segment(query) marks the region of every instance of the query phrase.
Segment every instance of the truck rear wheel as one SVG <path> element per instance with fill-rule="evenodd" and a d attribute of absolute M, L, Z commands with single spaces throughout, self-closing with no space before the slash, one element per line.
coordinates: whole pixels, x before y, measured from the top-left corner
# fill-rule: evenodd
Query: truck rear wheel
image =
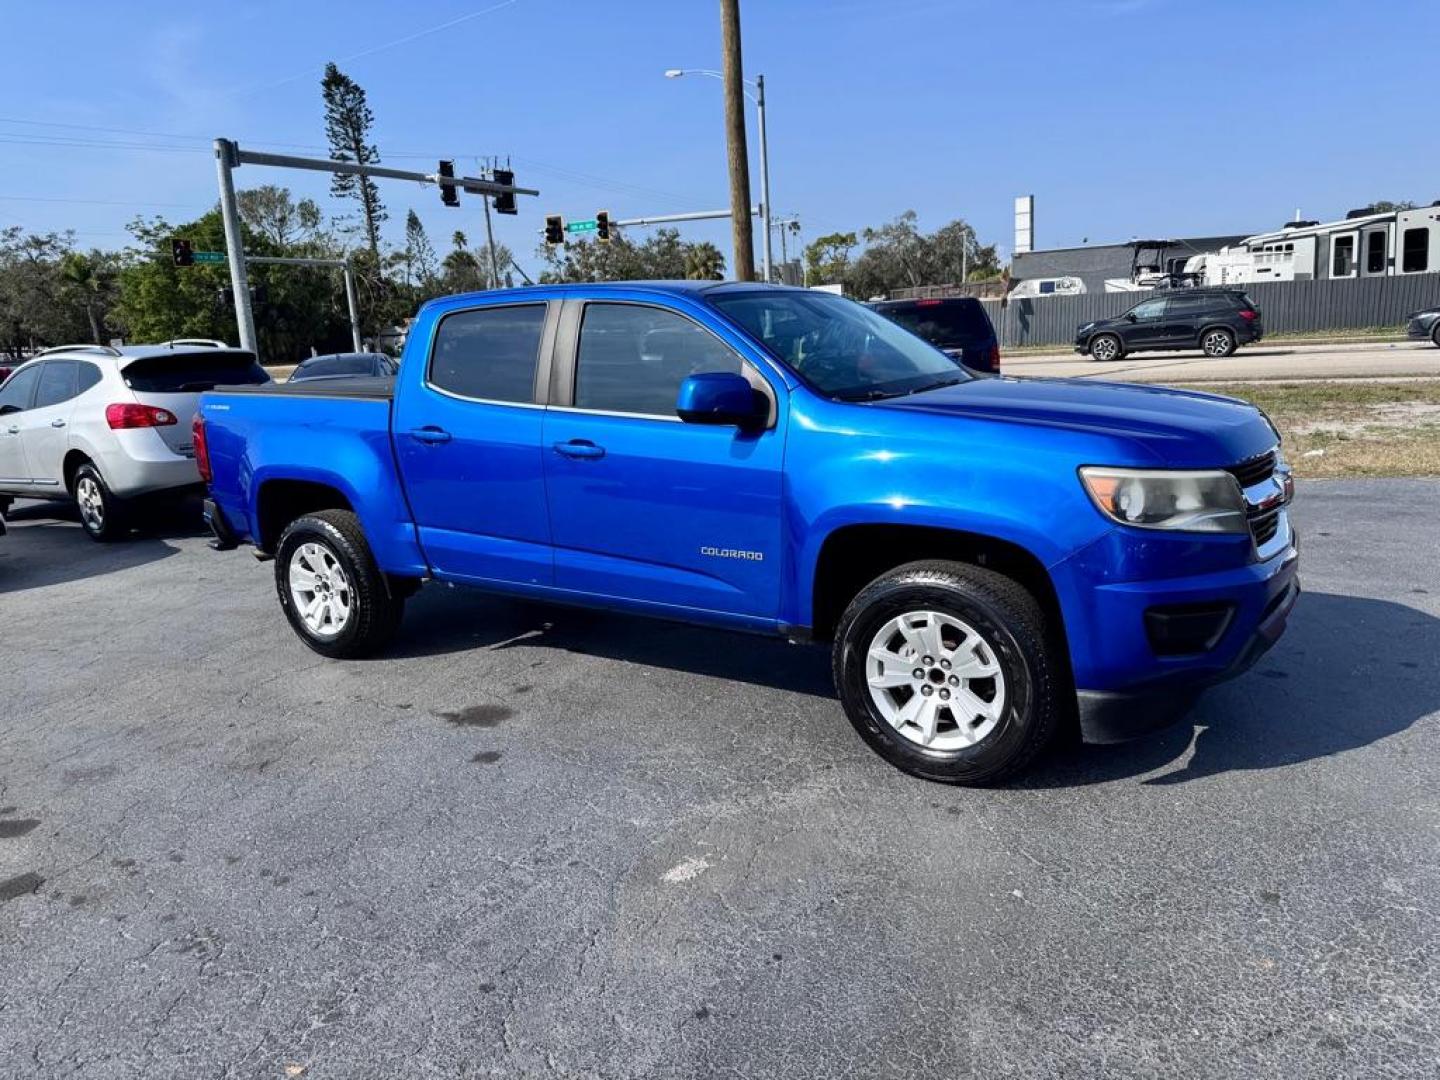
<path fill-rule="evenodd" d="M 936 781 L 977 786 L 999 783 L 1021 772 L 1055 735 L 1059 714 L 1056 671 L 1041 609 L 1029 592 L 1010 578 L 976 566 L 943 561 L 908 563 L 880 577 L 857 595 L 840 620 L 833 652 L 834 677 L 846 714 L 861 737 L 886 760 L 911 774 Z"/>
<path fill-rule="evenodd" d="M 347 510 L 326 510 L 303 516 L 289 524 L 280 537 L 274 562 L 279 603 L 295 631 L 313 651 L 334 658 L 358 658 L 375 654 L 391 640 L 403 616 L 404 597 L 392 589 L 376 563 L 357 517 Z"/>

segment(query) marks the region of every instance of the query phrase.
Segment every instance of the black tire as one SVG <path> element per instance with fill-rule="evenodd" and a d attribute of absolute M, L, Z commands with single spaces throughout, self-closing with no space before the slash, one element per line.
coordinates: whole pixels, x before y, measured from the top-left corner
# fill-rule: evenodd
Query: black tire
<path fill-rule="evenodd" d="M 1224 358 L 1232 355 L 1236 350 L 1236 338 L 1234 332 L 1225 327 L 1216 326 L 1207 328 L 1201 332 L 1199 339 L 1201 349 L 1207 358 Z"/>
<path fill-rule="evenodd" d="M 356 515 L 346 510 L 327 510 L 300 517 L 285 527 L 277 546 L 275 562 L 276 587 L 281 607 L 295 632 L 313 651 L 332 658 L 359 658 L 374 655 L 392 640 L 403 616 L 404 598 L 400 590 L 393 589 L 377 565 Z M 342 575 L 327 575 L 334 584 L 334 596 L 348 601 L 348 613 L 336 632 L 313 629 L 297 609 L 291 588 L 292 563 L 299 548 L 313 543 L 341 569 Z"/>
<path fill-rule="evenodd" d="M 877 579 L 860 592 L 846 609 L 837 628 L 832 661 L 836 687 L 851 724 L 871 748 L 900 769 L 922 778 L 946 783 L 980 786 L 997 784 L 1021 773 L 1055 736 L 1061 717 L 1062 669 L 1053 656 L 1044 616 L 1033 596 L 1013 579 L 979 567 L 945 561 L 925 561 L 903 565 Z M 1004 677 L 1005 701 L 993 729 L 971 746 L 939 750 L 906 737 L 887 721 L 870 694 L 866 662 L 872 641 L 897 615 L 928 610 L 959 620 L 979 634 Z"/>
<path fill-rule="evenodd" d="M 1115 361 L 1124 357 L 1124 347 L 1123 342 L 1117 334 L 1103 333 L 1091 337 L 1087 350 L 1092 359 L 1102 362 Z"/>
<path fill-rule="evenodd" d="M 78 467 L 71 482 L 71 493 L 76 501 L 82 527 L 87 535 L 96 542 L 107 543 L 126 538 L 130 533 L 129 507 L 110 490 L 99 470 L 93 463 L 86 461 Z"/>
<path fill-rule="evenodd" d="M 1430 336 L 1433 344 L 1438 348 L 1440 348 L 1440 319 L 1437 319 Z"/>

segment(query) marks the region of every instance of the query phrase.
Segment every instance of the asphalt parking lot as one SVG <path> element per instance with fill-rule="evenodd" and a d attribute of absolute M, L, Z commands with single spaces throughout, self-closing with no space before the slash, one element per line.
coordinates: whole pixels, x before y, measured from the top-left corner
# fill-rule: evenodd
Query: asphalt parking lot
<path fill-rule="evenodd" d="M 1190 722 L 1144 743 L 1057 753 L 1024 783 L 998 792 L 951 789 L 905 777 L 865 749 L 832 700 L 823 652 L 661 623 L 503 602 L 437 587 L 413 602 L 399 649 L 381 661 L 335 663 L 306 651 L 279 615 L 270 571 L 243 551 L 215 554 L 184 524 L 113 548 L 92 545 L 74 524 L 21 505 L 0 552 L 0 1075 L 110 1077 L 703 1077 L 1431 1077 L 1440 1053 L 1440 480 L 1303 483 L 1297 503 L 1306 590 L 1284 641 L 1249 675 L 1208 695 Z"/>
<path fill-rule="evenodd" d="M 1220 382 L 1306 379 L 1440 378 L 1440 351 L 1427 343 L 1403 341 L 1360 344 L 1289 344 L 1282 341 L 1242 347 L 1226 359 L 1210 359 L 1198 351 L 1142 352 L 1103 364 L 1065 348 L 1043 353 L 1012 353 L 1002 356 L 1002 369 L 1006 375 L 1084 378 L 1111 381 L 1171 383 L 1176 382 Z"/>

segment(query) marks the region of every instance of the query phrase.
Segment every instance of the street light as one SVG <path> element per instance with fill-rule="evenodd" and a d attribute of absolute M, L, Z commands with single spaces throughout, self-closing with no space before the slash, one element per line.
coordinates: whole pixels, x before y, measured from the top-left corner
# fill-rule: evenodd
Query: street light
<path fill-rule="evenodd" d="M 772 279 L 771 230 L 771 207 L 768 166 L 768 148 L 765 113 L 764 75 L 759 75 L 753 80 L 742 80 L 744 87 L 753 88 L 754 94 L 745 89 L 745 96 L 757 106 L 761 181 L 761 212 L 763 232 L 762 258 L 764 279 L 768 284 Z M 705 69 L 685 69 L 671 68 L 664 72 L 665 78 L 676 79 L 688 75 L 702 75 L 723 80 L 722 72 Z"/>

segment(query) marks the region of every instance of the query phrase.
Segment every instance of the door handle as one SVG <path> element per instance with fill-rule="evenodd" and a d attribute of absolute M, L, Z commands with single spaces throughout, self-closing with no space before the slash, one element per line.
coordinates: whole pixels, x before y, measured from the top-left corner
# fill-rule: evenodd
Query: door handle
<path fill-rule="evenodd" d="M 8 434 L 14 435 L 18 435 L 21 429 L 17 426 L 9 426 L 6 430 Z"/>
<path fill-rule="evenodd" d="M 434 426 L 427 426 L 416 429 L 412 429 L 409 433 L 412 438 L 419 442 L 432 445 L 446 443 L 452 440 L 452 436 L 449 432 Z"/>
<path fill-rule="evenodd" d="M 572 440 L 553 444 L 553 449 L 558 453 L 564 456 L 576 459 L 598 459 L 604 457 L 606 452 L 603 448 L 588 440 Z"/>
<path fill-rule="evenodd" d="M 50 425 L 54 428 L 62 428 L 66 425 L 66 421 L 62 419 L 56 419 L 51 421 Z"/>

